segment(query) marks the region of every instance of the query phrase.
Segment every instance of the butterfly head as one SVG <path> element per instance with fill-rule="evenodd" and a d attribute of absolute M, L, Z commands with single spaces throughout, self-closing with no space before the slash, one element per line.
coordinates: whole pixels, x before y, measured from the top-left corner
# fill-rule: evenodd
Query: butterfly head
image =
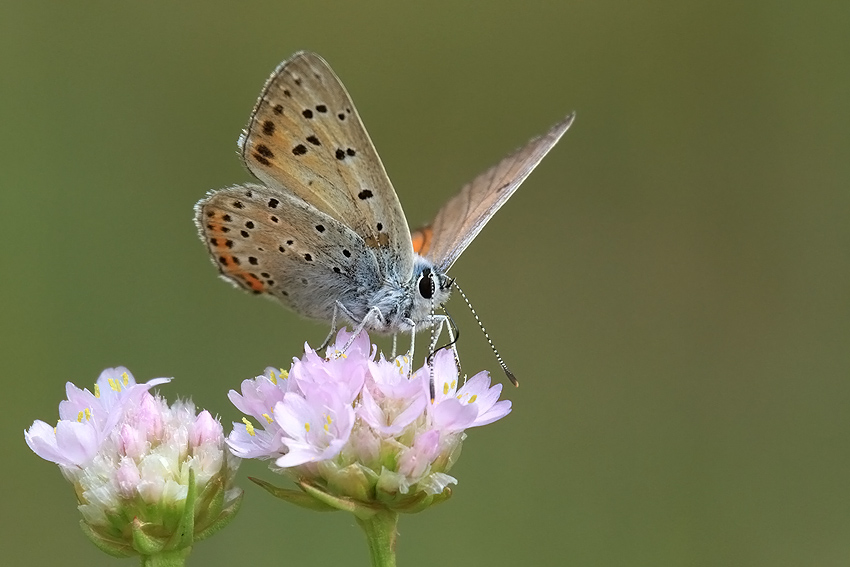
<path fill-rule="evenodd" d="M 412 309 L 411 318 L 418 322 L 429 320 L 434 308 L 441 305 L 447 301 L 449 297 L 453 280 L 439 270 L 432 264 L 421 258 L 414 271 L 413 284 L 411 291 L 412 301 Z"/>

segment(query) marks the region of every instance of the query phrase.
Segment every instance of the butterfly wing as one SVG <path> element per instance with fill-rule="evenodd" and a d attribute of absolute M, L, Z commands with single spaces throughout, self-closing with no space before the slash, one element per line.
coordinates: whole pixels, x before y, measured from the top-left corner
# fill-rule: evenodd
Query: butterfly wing
<path fill-rule="evenodd" d="M 555 125 L 545 134 L 532 140 L 464 186 L 459 193 L 442 206 L 431 224 L 412 233 L 414 250 L 431 261 L 443 272 L 447 271 L 495 213 L 517 189 L 572 124 L 574 113 Z"/>
<path fill-rule="evenodd" d="M 275 298 L 302 315 L 318 319 L 331 319 L 337 299 L 347 304 L 348 295 L 357 292 L 357 283 L 380 282 L 376 259 L 362 239 L 348 227 L 288 192 L 257 185 L 243 185 L 212 191 L 195 206 L 196 223 L 212 257 L 224 279 L 243 289 Z"/>
<path fill-rule="evenodd" d="M 256 105 L 246 131 L 240 140 L 241 157 L 251 173 L 270 187 L 284 188 L 325 214 L 354 230 L 374 252 L 386 274 L 389 270 L 405 275 L 412 273 L 413 253 L 409 229 L 400 203 L 377 153 L 345 88 L 326 62 L 315 53 L 299 52 L 279 66 L 268 80 Z"/>

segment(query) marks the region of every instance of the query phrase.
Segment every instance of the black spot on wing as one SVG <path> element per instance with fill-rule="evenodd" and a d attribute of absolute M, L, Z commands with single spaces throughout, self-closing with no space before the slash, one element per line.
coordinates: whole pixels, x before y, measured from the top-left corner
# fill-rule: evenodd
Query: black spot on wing
<path fill-rule="evenodd" d="M 358 198 L 362 200 L 366 200 L 373 197 L 373 194 L 371 190 L 365 189 L 358 193 Z"/>
<path fill-rule="evenodd" d="M 274 153 L 266 145 L 262 144 L 258 144 L 255 149 L 258 154 L 264 157 L 269 158 L 274 158 Z"/>
<path fill-rule="evenodd" d="M 297 156 L 303 155 L 307 153 L 307 147 L 302 144 L 298 144 L 292 149 L 292 153 Z"/>

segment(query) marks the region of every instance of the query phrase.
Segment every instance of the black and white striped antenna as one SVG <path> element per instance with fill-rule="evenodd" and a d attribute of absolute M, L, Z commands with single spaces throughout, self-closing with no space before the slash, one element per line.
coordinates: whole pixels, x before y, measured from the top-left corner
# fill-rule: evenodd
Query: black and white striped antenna
<path fill-rule="evenodd" d="M 496 347 L 491 339 L 482 322 L 462 289 L 457 285 L 456 280 L 453 280 L 452 284 L 458 291 L 469 308 L 472 314 L 479 326 L 487 341 L 494 353 L 497 360 L 507 377 L 512 383 L 514 386 L 518 387 L 519 383 L 514 375 L 503 360 Z"/>

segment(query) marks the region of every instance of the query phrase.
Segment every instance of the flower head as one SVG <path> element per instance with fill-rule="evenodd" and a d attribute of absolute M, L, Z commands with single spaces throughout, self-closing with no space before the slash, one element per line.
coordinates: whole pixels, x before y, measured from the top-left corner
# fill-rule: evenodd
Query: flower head
<path fill-rule="evenodd" d="M 227 441 L 235 455 L 274 460 L 274 468 L 294 478 L 305 492 L 329 506 L 348 509 L 353 505 L 381 506 L 398 511 L 415 511 L 449 496 L 448 486 L 458 481 L 447 474 L 459 455 L 466 428 L 489 424 L 510 413 L 510 401 L 498 401 L 502 386 L 491 386 L 487 372 L 479 373 L 458 389 L 458 371 L 451 351 L 439 351 L 433 358 L 433 365 L 423 367 L 411 375 L 409 358 L 403 356 L 390 359 L 378 354 L 363 332 L 343 354 L 342 349 L 352 336 L 343 329 L 324 358 L 307 346 L 303 357 L 294 360 L 289 371 L 270 371 L 242 383 L 241 392 L 230 391 L 230 400 L 248 417 L 236 424 Z M 432 404 L 428 385 L 433 376 L 438 395 Z M 296 499 L 287 491 L 267 487 L 278 496 Z"/>
<path fill-rule="evenodd" d="M 168 377 L 137 384 L 128 370 L 120 367 L 103 371 L 92 393 L 67 384 L 68 399 L 59 404 L 60 420 L 55 428 L 37 420 L 25 434 L 26 441 L 36 454 L 59 465 L 63 474 L 74 486 L 87 535 L 102 549 L 117 555 L 151 554 L 190 546 L 198 534 L 208 535 L 231 518 L 240 504 L 241 490 L 232 485 L 239 460 L 228 451 L 220 423 L 206 410 L 197 413 L 190 401 L 178 401 L 170 406 L 164 399 L 148 392 L 153 386 L 169 382 Z M 189 534 L 181 532 L 187 525 L 193 527 Z"/>

